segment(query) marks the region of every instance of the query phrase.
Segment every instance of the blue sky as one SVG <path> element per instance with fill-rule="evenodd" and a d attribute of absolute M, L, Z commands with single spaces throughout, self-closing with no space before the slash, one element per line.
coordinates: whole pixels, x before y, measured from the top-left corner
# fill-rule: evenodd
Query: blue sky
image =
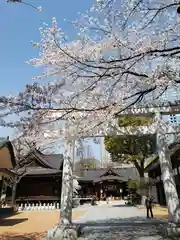
<path fill-rule="evenodd" d="M 59 0 L 25 0 L 26 2 L 36 6 L 42 6 L 42 11 L 38 12 L 34 9 L 25 5 L 16 3 L 17 4 L 8 4 L 6 0 L 0 0 L 0 16 L 1 14 L 0 28 L 1 32 L 0 49 L 1 56 L 0 61 L 0 80 L 1 86 L 0 91 L 0 95 L 6 95 L 10 93 L 15 94 L 23 90 L 25 85 L 32 82 L 32 77 L 38 74 L 41 71 L 33 68 L 24 62 L 39 55 L 37 49 L 33 48 L 30 40 L 39 41 L 39 27 L 45 22 L 51 24 L 52 17 L 56 17 L 59 25 L 71 39 L 76 38 L 76 33 L 71 24 L 64 21 L 64 19 L 75 20 L 78 16 L 78 12 L 86 13 L 84 12 L 91 8 L 94 0 L 67 0 L 63 1 Z M 99 146 L 90 141 L 91 143 L 93 154 L 96 158 L 100 159 L 99 150 Z M 12 130 L 8 129 L 0 128 L 0 136 L 2 137 L 7 136 L 12 134 Z"/>
<path fill-rule="evenodd" d="M 1 56 L 0 61 L 0 80 L 1 86 L 0 91 L 0 95 L 6 95 L 10 93 L 15 94 L 24 89 L 25 84 L 32 82 L 32 77 L 38 74 L 41 71 L 33 68 L 25 63 L 25 61 L 38 56 L 38 50 L 32 47 L 31 40 L 38 41 L 39 39 L 39 27 L 45 22 L 50 24 L 53 17 L 57 18 L 58 23 L 71 39 L 76 38 L 76 33 L 71 24 L 64 22 L 64 19 L 73 20 L 77 18 L 79 12 L 83 13 L 92 6 L 93 0 L 67 0 L 63 1 L 57 0 L 25 0 L 26 2 L 36 6 L 42 6 L 42 12 L 38 12 L 34 9 L 23 4 L 15 3 L 17 4 L 9 3 L 5 0 L 0 0 L 0 17 L 1 15 L 0 28 L 1 32 L 0 49 Z M 0 136 L 8 136 L 12 131 L 7 130 L 0 128 Z"/>
<path fill-rule="evenodd" d="M 37 6 L 42 5 L 42 12 L 38 12 L 32 8 L 22 4 L 17 3 L 13 4 L 7 3 L 6 0 L 0 0 L 0 13 L 1 17 L 0 26 L 1 31 L 0 50 L 1 54 L 0 63 L 1 83 L 0 94 L 8 94 L 9 92 L 16 93 L 23 89 L 25 84 L 31 81 L 32 76 L 37 74 L 38 70 L 32 68 L 32 67 L 25 64 L 25 61 L 37 56 L 38 52 L 37 49 L 34 49 L 31 44 L 31 40 L 39 41 L 39 28 L 43 22 L 51 23 L 51 18 L 56 16 L 58 23 L 61 27 L 67 34 L 71 39 L 76 38 L 75 31 L 70 23 L 64 22 L 64 19 L 73 20 L 77 18 L 77 12 L 84 12 L 91 7 L 93 0 L 79 0 L 75 1 L 69 0 L 64 1 L 56 0 L 24 0 L 28 3 L 31 3 Z"/>

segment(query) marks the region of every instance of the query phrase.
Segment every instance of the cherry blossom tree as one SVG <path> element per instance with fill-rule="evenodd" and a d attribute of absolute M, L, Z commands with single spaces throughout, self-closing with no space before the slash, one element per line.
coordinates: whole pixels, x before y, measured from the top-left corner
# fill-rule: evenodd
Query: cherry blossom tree
<path fill-rule="evenodd" d="M 90 136 L 106 134 L 109 124 L 113 125 L 114 119 L 124 111 L 132 106 L 141 107 L 154 105 L 149 103 L 158 100 L 158 104 L 165 104 L 160 101 L 161 95 L 170 88 L 177 89 L 179 81 L 179 55 L 180 51 L 179 42 L 179 17 L 176 10 L 180 3 L 172 0 L 157 2 L 153 0 L 149 1 L 134 0 L 130 1 L 98 0 L 88 14 L 81 14 L 79 19 L 72 24 L 80 31 L 77 40 L 70 42 L 62 30 L 58 27 L 55 17 L 52 22 L 52 27 L 44 26 L 40 29 L 41 43 L 32 42 L 33 46 L 40 48 L 40 56 L 27 62 L 35 67 L 43 67 L 44 71 L 41 75 L 34 78 L 37 83 L 33 85 L 27 85 L 25 91 L 18 96 L 1 97 L 0 102 L 7 105 L 10 109 L 7 115 L 15 112 L 19 114 L 26 112 L 28 116 L 23 116 L 23 121 L 37 118 L 39 124 L 35 124 L 31 121 L 32 126 L 36 129 L 43 125 L 47 126 L 51 121 L 52 125 L 57 121 L 64 120 L 68 123 L 64 131 L 58 127 L 54 130 L 46 129 L 46 135 L 48 139 L 58 137 L 61 133 L 66 139 L 64 178 L 66 182 L 62 196 L 63 202 L 62 207 L 63 211 L 61 224 L 70 225 L 72 192 L 72 170 L 73 140 L 79 136 Z M 151 128 L 152 132 L 158 130 L 159 153 L 162 164 L 165 190 L 168 194 L 167 198 L 168 206 L 172 223 L 179 223 L 179 208 L 175 209 L 178 205 L 178 198 L 170 165 L 168 151 L 164 137 L 162 140 L 159 136 L 165 135 L 163 121 L 159 117 Z M 174 208 L 172 204 L 172 192 L 175 200 Z M 172 183 L 170 188 L 167 184 L 167 180 Z M 50 79 L 49 83 L 45 82 L 46 78 Z"/>
<path fill-rule="evenodd" d="M 16 164 L 13 170 L 12 170 L 14 174 L 13 176 L 7 179 L 6 178 L 5 184 L 6 186 L 10 186 L 12 189 L 12 193 L 11 204 L 15 212 L 16 208 L 16 194 L 17 184 L 19 183 L 23 176 L 25 176 L 27 173 L 27 167 L 32 164 L 32 161 L 34 160 L 29 160 L 27 157 L 27 153 L 33 151 L 36 146 L 36 143 L 33 141 L 29 141 L 31 140 L 27 137 L 22 135 L 22 136 L 19 137 L 13 140 L 12 142 L 15 154 Z"/>
<path fill-rule="evenodd" d="M 56 21 L 54 18 L 52 28 L 45 27 L 40 30 L 42 42 L 38 43 L 32 42 L 33 45 L 41 49 L 41 57 L 38 59 L 34 59 L 28 62 L 36 67 L 39 66 L 45 67 L 45 71 L 42 75 L 35 78 L 37 80 L 53 76 L 59 76 L 52 84 L 40 86 L 36 83 L 32 86 L 28 85 L 25 92 L 14 104 L 19 104 L 27 109 L 37 110 L 42 109 L 53 109 L 62 112 L 62 115 L 72 115 L 72 112 L 86 112 L 86 115 L 98 115 L 113 116 L 117 116 L 123 109 L 141 101 L 148 95 L 148 99 L 156 99 L 170 87 L 176 87 L 178 80 L 178 70 L 174 68 L 178 63 L 179 46 L 178 45 L 178 31 L 179 19 L 177 15 L 176 9 L 179 4 L 170 0 L 167 4 L 160 1 L 159 3 L 152 1 L 145 3 L 141 1 L 130 1 L 128 5 L 125 0 L 120 3 L 114 0 L 97 1 L 93 8 L 94 14 L 81 15 L 81 19 L 73 22 L 74 26 L 80 29 L 80 34 L 79 39 L 73 42 L 69 43 L 65 35 L 62 30 L 58 28 Z M 53 101 L 50 95 L 45 93 L 51 89 L 53 89 Z M 65 95 L 63 92 L 70 93 Z"/>

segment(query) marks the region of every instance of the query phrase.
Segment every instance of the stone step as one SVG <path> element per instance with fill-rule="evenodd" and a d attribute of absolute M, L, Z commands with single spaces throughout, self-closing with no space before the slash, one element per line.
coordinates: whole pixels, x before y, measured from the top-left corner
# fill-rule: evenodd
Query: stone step
<path fill-rule="evenodd" d="M 159 229 L 153 226 L 140 227 L 142 226 L 135 227 L 124 225 L 122 226 L 87 226 L 83 228 L 82 227 L 81 233 L 82 233 L 80 238 L 77 239 L 82 240 L 109 240 L 114 240 L 118 239 L 127 240 L 133 239 L 134 240 L 167 240 L 170 238 L 165 238 L 160 235 L 158 230 Z"/>

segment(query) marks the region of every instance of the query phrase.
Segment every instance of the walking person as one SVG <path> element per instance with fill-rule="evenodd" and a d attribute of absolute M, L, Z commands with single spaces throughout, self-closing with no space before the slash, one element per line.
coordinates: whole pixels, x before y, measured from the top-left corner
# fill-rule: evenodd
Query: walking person
<path fill-rule="evenodd" d="M 145 203 L 147 212 L 147 218 L 149 218 L 149 211 L 151 215 L 151 218 L 153 218 L 153 213 L 152 209 L 153 199 L 152 197 L 148 196 L 146 199 Z"/>
<path fill-rule="evenodd" d="M 106 201 L 107 197 L 107 193 L 105 192 L 103 197 L 103 201 Z"/>
<path fill-rule="evenodd" d="M 109 197 L 110 196 L 106 195 L 106 204 L 109 204 Z"/>
<path fill-rule="evenodd" d="M 93 196 L 91 200 L 91 205 L 94 205 L 92 206 L 96 205 L 96 196 Z"/>

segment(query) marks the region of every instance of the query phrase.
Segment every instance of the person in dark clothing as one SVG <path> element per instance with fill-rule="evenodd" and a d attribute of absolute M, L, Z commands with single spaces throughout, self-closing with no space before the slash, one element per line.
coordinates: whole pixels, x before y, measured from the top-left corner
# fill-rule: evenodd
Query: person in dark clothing
<path fill-rule="evenodd" d="M 107 197 L 107 193 L 105 192 L 103 197 L 103 201 L 106 201 Z"/>
<path fill-rule="evenodd" d="M 94 205 L 92 206 L 96 205 L 96 196 L 93 196 L 92 200 L 91 201 L 91 205 Z"/>
<path fill-rule="evenodd" d="M 153 218 L 153 213 L 152 209 L 153 199 L 152 197 L 147 197 L 145 203 L 147 211 L 147 218 L 149 218 L 149 211 L 151 215 L 151 218 Z"/>

